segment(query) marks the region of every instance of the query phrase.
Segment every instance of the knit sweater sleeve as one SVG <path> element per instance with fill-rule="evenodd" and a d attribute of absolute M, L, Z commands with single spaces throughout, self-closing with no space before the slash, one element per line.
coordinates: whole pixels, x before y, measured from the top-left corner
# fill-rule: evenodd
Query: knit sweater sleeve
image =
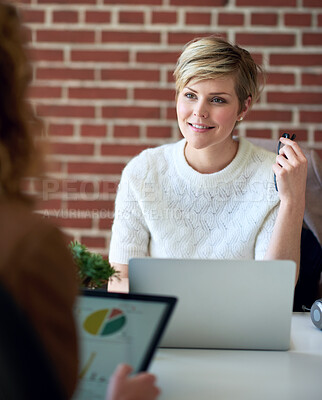
<path fill-rule="evenodd" d="M 144 194 L 145 186 L 145 181 L 144 176 L 148 170 L 148 162 L 145 151 L 128 163 L 123 171 L 115 202 L 115 212 L 109 251 L 109 261 L 113 263 L 128 264 L 129 259 L 133 257 L 143 257 L 148 255 L 149 241 L 150 235 L 141 206 L 142 198 L 142 193 Z"/>
<path fill-rule="evenodd" d="M 257 235 L 255 243 L 255 252 L 254 257 L 256 260 L 260 260 L 264 259 L 264 257 L 267 251 L 272 234 L 277 216 L 278 211 L 279 207 L 279 203 L 274 207 L 273 207 L 267 215 Z"/>

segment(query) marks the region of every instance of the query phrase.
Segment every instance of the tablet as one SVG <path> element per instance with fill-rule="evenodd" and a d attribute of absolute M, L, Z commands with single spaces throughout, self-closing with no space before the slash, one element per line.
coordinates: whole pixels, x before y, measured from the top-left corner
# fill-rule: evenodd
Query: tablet
<path fill-rule="evenodd" d="M 80 358 L 79 375 L 79 383 L 72 400 L 101 400 L 105 398 L 107 384 L 118 364 L 123 363 L 131 364 L 135 373 L 147 369 L 171 315 L 177 299 L 171 296 L 163 296 L 109 293 L 98 290 L 84 290 L 78 297 L 75 309 L 75 316 L 78 329 Z"/>

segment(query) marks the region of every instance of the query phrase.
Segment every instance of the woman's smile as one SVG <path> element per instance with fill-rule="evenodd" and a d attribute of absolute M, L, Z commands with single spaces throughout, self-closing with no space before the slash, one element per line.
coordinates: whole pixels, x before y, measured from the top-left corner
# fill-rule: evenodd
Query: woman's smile
<path fill-rule="evenodd" d="M 209 126 L 202 124 L 192 123 L 188 122 L 188 125 L 190 125 L 193 131 L 200 132 L 206 132 L 212 129 L 214 129 L 214 126 Z"/>

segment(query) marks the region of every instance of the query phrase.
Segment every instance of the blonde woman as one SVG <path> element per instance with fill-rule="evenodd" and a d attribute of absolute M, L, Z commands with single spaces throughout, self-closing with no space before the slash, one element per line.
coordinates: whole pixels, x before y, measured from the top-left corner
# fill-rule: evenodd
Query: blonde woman
<path fill-rule="evenodd" d="M 252 58 L 249 52 L 218 37 L 211 36 L 195 40 L 187 44 L 178 60 L 174 74 L 176 81 L 176 102 L 177 120 L 183 139 L 176 143 L 145 150 L 125 167 L 117 194 L 109 257 L 114 266 L 122 271 L 123 281 L 110 286 L 110 290 L 128 291 L 127 265 L 129 258 L 144 256 L 178 258 L 263 259 L 293 259 L 300 266 L 300 238 L 305 205 L 305 190 L 307 170 L 307 161 L 297 143 L 288 139 L 282 138 L 283 147 L 277 157 L 272 153 L 253 145 L 245 139 L 233 137 L 234 127 L 243 120 L 259 97 L 261 89 L 261 69 Z M 274 187 L 275 172 L 279 192 Z"/>

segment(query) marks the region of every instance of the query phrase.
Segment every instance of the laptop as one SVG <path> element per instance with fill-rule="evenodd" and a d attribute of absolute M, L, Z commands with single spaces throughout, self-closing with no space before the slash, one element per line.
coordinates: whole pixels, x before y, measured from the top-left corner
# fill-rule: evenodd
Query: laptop
<path fill-rule="evenodd" d="M 296 266 L 295 262 L 286 260 L 261 261 L 249 260 L 217 260 L 185 259 L 145 258 L 134 258 L 129 261 L 129 270 L 130 292 L 137 293 L 143 292 L 174 296 L 178 297 L 179 302 L 161 342 L 159 347 L 184 348 L 200 348 L 274 350 L 288 350 L 290 346 L 290 334 Z"/>
<path fill-rule="evenodd" d="M 79 374 L 79 383 L 72 400 L 101 400 L 105 398 L 107 384 L 118 364 L 123 363 L 131 364 L 135 373 L 147 369 L 175 306 L 177 299 L 171 296 L 159 296 L 109 293 L 97 290 L 84 290 L 78 297 L 75 309 L 75 316 L 78 329 L 80 357 Z"/>

